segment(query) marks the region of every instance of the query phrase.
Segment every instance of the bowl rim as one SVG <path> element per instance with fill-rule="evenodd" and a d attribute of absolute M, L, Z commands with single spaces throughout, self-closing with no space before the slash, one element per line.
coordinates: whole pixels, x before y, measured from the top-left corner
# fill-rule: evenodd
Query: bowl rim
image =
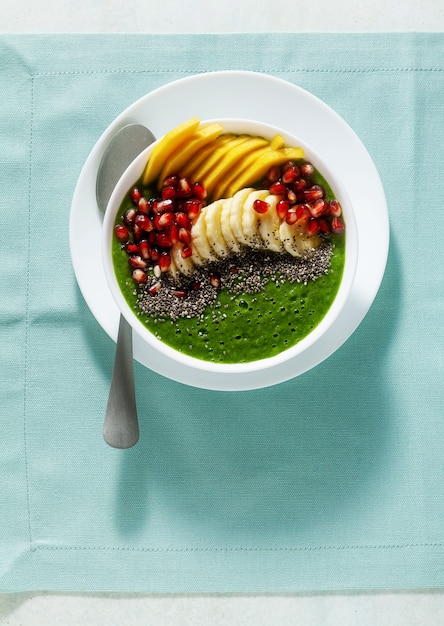
<path fill-rule="evenodd" d="M 350 295 L 357 270 L 359 247 L 357 226 L 351 201 L 347 189 L 334 170 L 306 141 L 278 126 L 256 120 L 242 118 L 227 117 L 200 120 L 202 125 L 218 122 L 224 127 L 224 132 L 246 133 L 271 139 L 277 134 L 281 134 L 287 145 L 303 146 L 306 159 L 312 162 L 330 184 L 341 204 L 346 224 L 346 250 L 344 268 L 338 291 L 332 304 L 323 318 L 312 331 L 297 343 L 273 356 L 243 363 L 216 363 L 186 354 L 164 343 L 147 328 L 128 304 L 120 288 L 114 270 L 111 251 L 115 218 L 124 197 L 134 182 L 140 178 L 150 154 L 156 145 L 162 140 L 161 136 L 133 160 L 122 174 L 111 195 L 104 216 L 102 232 L 102 260 L 105 274 L 109 288 L 119 310 L 137 335 L 152 348 L 168 358 L 179 362 L 184 366 L 197 370 L 223 374 L 227 373 L 232 374 L 264 370 L 278 366 L 302 354 L 322 338 L 339 317 Z"/>

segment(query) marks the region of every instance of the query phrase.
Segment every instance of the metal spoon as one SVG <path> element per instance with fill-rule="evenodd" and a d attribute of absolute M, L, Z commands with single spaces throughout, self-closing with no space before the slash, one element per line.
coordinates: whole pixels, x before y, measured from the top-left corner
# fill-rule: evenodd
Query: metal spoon
<path fill-rule="evenodd" d="M 112 447 L 122 449 L 130 448 L 137 443 L 139 436 L 139 431 L 134 381 L 132 335 L 132 328 L 121 314 L 120 316 L 117 343 L 114 366 L 103 428 L 103 436 L 106 443 Z M 127 167 L 134 159 L 140 153 L 155 140 L 154 135 L 146 128 L 138 124 L 129 124 L 119 130 L 110 142 L 104 153 L 98 169 L 96 184 L 96 198 L 99 209 L 104 213 L 113 190 L 117 182 Z"/>

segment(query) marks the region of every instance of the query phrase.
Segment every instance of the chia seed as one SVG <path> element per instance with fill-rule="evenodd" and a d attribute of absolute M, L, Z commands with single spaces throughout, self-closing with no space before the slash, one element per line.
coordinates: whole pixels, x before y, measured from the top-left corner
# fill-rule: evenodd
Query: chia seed
<path fill-rule="evenodd" d="M 328 273 L 330 268 L 334 245 L 329 242 L 324 242 L 305 257 L 294 257 L 290 255 L 248 248 L 240 253 L 221 260 L 216 263 L 212 262 L 204 266 L 196 266 L 193 274 L 189 276 L 180 275 L 176 277 L 166 274 L 162 276 L 160 288 L 154 296 L 149 293 L 150 287 L 159 280 L 155 275 L 148 275 L 146 283 L 139 289 L 137 305 L 140 313 L 155 319 L 176 321 L 180 318 L 204 318 L 204 314 L 208 306 L 215 321 L 219 318 L 215 311 L 221 306 L 217 299 L 220 290 L 224 289 L 234 298 L 239 295 L 261 293 L 269 281 L 274 281 L 277 286 L 286 282 L 307 284 Z M 173 292 L 179 289 L 187 291 L 186 297 L 177 297 Z M 220 278 L 220 289 L 209 279 L 215 275 Z"/>

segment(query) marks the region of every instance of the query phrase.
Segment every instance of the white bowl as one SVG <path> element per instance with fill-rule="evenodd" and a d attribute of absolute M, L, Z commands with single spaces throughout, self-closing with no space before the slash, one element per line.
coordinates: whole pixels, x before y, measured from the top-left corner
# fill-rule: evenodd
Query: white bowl
<path fill-rule="evenodd" d="M 313 149 L 304 141 L 280 128 L 256 121 L 231 119 L 201 120 L 205 124 L 216 121 L 222 124 L 226 132 L 241 133 L 264 137 L 270 141 L 276 134 L 281 134 L 288 146 L 301 146 L 305 153 L 305 159 L 313 163 L 329 183 L 341 205 L 346 226 L 346 254 L 343 275 L 338 292 L 329 310 L 317 326 L 297 344 L 271 357 L 244 363 L 221 364 L 195 358 L 174 349 L 164 343 L 148 330 L 126 301 L 120 289 L 114 270 L 111 252 L 115 220 L 121 204 L 129 190 L 141 176 L 155 143 L 150 146 L 131 163 L 118 182 L 110 198 L 103 223 L 102 254 L 105 275 L 111 292 L 120 311 L 140 338 L 160 357 L 196 371 L 195 386 L 199 387 L 199 371 L 213 372 L 222 376 L 248 372 L 272 370 L 287 362 L 290 368 L 292 360 L 301 355 L 315 344 L 325 340 L 326 334 L 340 315 L 350 295 L 358 261 L 358 236 L 354 213 L 347 191 L 334 171 L 334 166 L 325 163 Z"/>

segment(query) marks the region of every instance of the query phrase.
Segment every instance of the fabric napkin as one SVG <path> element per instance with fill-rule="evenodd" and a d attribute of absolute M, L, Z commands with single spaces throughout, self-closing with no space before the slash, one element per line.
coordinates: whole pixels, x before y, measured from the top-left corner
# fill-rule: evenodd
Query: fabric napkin
<path fill-rule="evenodd" d="M 186 592 L 267 592 L 436 587 L 444 586 L 444 318 L 442 165 L 444 161 L 444 38 L 442 34 L 263 34 L 223 35 L 93 35 L 1 36 L 0 41 L 0 202 L 2 233 L 0 273 L 0 402 L 1 422 L 0 591 L 26 590 Z M 81 168 L 98 137 L 124 108 L 151 90 L 183 76 L 223 68 L 253 70 L 281 77 L 314 93 L 338 112 L 362 139 L 379 170 L 387 196 L 391 223 L 391 246 L 386 274 L 373 307 L 351 338 L 330 359 L 296 379 L 264 390 L 230 393 L 197 390 L 168 380 L 135 363 L 141 438 L 133 450 L 120 451 L 105 446 L 101 433 L 115 346 L 91 314 L 76 284 L 68 247 L 68 225 L 71 199 Z M 378 247 L 378 223 L 375 219 L 373 237 Z"/>

